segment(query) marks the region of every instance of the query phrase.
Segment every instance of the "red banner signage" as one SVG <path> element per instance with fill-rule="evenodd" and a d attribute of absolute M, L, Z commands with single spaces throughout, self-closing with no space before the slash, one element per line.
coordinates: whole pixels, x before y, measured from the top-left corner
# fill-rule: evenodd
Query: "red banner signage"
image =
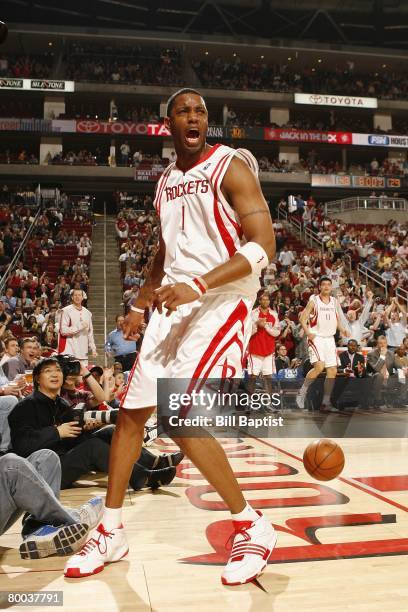
<path fill-rule="evenodd" d="M 158 180 L 165 169 L 167 165 L 159 164 L 149 164 L 151 165 L 141 163 L 136 166 L 135 167 L 134 179 L 137 181 L 142 181 L 144 182 L 149 181 L 153 182 Z"/>
<path fill-rule="evenodd" d="M 343 145 L 352 144 L 352 133 L 346 132 L 328 132 L 304 130 L 277 128 L 264 128 L 264 140 L 283 141 L 287 141 L 313 143 L 322 143 Z"/>

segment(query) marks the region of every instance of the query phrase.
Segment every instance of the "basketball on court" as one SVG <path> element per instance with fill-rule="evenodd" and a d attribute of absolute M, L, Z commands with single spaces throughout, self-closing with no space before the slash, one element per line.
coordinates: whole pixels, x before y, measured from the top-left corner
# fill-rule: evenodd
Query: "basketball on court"
<path fill-rule="evenodd" d="M 317 480 L 324 481 L 332 480 L 338 477 L 341 473 L 344 467 L 345 461 L 345 457 L 342 448 L 335 442 L 329 439 L 319 439 L 309 444 L 306 448 L 303 455 L 303 460 L 304 466 L 309 475 Z"/>

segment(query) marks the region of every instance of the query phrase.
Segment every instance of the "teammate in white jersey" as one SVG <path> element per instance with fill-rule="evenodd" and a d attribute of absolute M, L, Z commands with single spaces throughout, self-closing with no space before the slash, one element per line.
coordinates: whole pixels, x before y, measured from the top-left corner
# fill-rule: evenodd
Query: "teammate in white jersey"
<path fill-rule="evenodd" d="M 108 491 L 103 519 L 82 551 L 68 561 L 64 574 L 69 577 L 82 577 L 102 571 L 105 563 L 117 561 L 127 554 L 128 548 L 121 520 L 121 509 L 131 469 L 140 453 L 145 423 L 155 408 L 157 400 L 157 378 L 184 378 L 191 381 L 189 391 L 193 390 L 199 379 L 241 376 L 243 353 L 251 332 L 251 312 L 259 285 L 259 276 L 275 253 L 275 241 L 270 213 L 255 172 L 257 164 L 250 152 L 235 150 L 223 145 L 209 146 L 206 142 L 208 115 L 205 103 L 198 91 L 184 88 L 169 98 L 165 122 L 173 138 L 178 161 L 169 165 L 158 182 L 154 204 L 161 221 L 160 246 L 147 279 L 125 321 L 123 334 L 130 339 L 135 338 L 144 321 L 144 309 L 156 299 L 161 306 L 154 311 L 146 329 L 139 357 L 132 371 L 111 446 Z M 218 441 L 211 437 L 174 437 L 175 441 L 219 494 L 231 512 L 236 532 L 230 558 L 222 576 L 222 583 L 231 585 L 249 582 L 262 572 L 276 542 L 275 530 L 262 514 L 246 503 L 224 452 Z"/>
<path fill-rule="evenodd" d="M 310 361 L 313 367 L 308 373 L 297 397 L 297 406 L 303 410 L 308 389 L 311 383 L 326 369 L 326 377 L 324 385 L 324 395 L 321 409 L 325 411 L 337 411 L 332 405 L 330 399 L 337 372 L 337 353 L 334 335 L 338 328 L 343 336 L 349 336 L 349 332 L 341 326 L 340 322 L 342 317 L 339 302 L 331 295 L 332 287 L 332 281 L 328 276 L 322 276 L 319 282 L 320 295 L 312 295 L 306 307 L 301 314 L 299 319 L 307 337 Z"/>
<path fill-rule="evenodd" d="M 96 358 L 97 354 L 93 332 L 92 315 L 90 311 L 82 305 L 84 294 L 82 289 L 74 289 L 72 293 L 72 304 L 67 306 L 62 309 L 59 326 L 58 345 L 58 353 L 62 353 L 72 355 L 82 362 L 86 366 L 88 363 L 88 353 L 92 350 L 92 356 Z"/>

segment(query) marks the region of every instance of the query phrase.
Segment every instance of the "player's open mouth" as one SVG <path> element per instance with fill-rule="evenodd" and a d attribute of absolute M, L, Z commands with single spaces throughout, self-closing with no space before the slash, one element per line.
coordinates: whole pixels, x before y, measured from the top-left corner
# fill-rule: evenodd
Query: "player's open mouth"
<path fill-rule="evenodd" d="M 197 145 L 199 142 L 200 138 L 200 134 L 198 129 L 192 128 L 187 131 L 186 136 L 185 138 L 187 143 L 191 145 Z"/>

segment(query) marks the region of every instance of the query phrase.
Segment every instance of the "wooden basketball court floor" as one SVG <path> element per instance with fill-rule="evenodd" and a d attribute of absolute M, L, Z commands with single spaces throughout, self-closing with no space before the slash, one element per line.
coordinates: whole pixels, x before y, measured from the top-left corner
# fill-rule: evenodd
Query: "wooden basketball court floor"
<path fill-rule="evenodd" d="M 100 574 L 82 580 L 64 579 L 62 573 L 65 559 L 56 557 L 34 561 L 22 561 L 17 553 L 20 540 L 18 523 L 0 539 L 0 591 L 63 590 L 64 611 L 179 611 L 187 610 L 216 612 L 237 611 L 370 611 L 383 610 L 402 611 L 408 608 L 408 441 L 404 439 L 338 439 L 346 454 L 346 465 L 342 477 L 327 483 L 319 483 L 306 474 L 300 459 L 309 439 L 224 439 L 224 445 L 248 500 L 264 512 L 279 531 L 278 543 L 268 566 L 259 581 L 260 586 L 250 584 L 237 587 L 223 587 L 220 582 L 220 573 L 228 554 L 225 545 L 231 532 L 231 524 L 221 501 L 186 459 L 179 467 L 178 476 L 171 485 L 156 492 L 146 491 L 131 494 L 126 498 L 124 517 L 131 548 L 128 556 L 120 562 L 110 565 Z M 106 478 L 98 482 L 82 481 L 78 487 L 61 493 L 65 505 L 80 505 L 92 495 L 106 493 Z M 172 444 L 159 440 L 160 448 L 170 450 Z"/>

